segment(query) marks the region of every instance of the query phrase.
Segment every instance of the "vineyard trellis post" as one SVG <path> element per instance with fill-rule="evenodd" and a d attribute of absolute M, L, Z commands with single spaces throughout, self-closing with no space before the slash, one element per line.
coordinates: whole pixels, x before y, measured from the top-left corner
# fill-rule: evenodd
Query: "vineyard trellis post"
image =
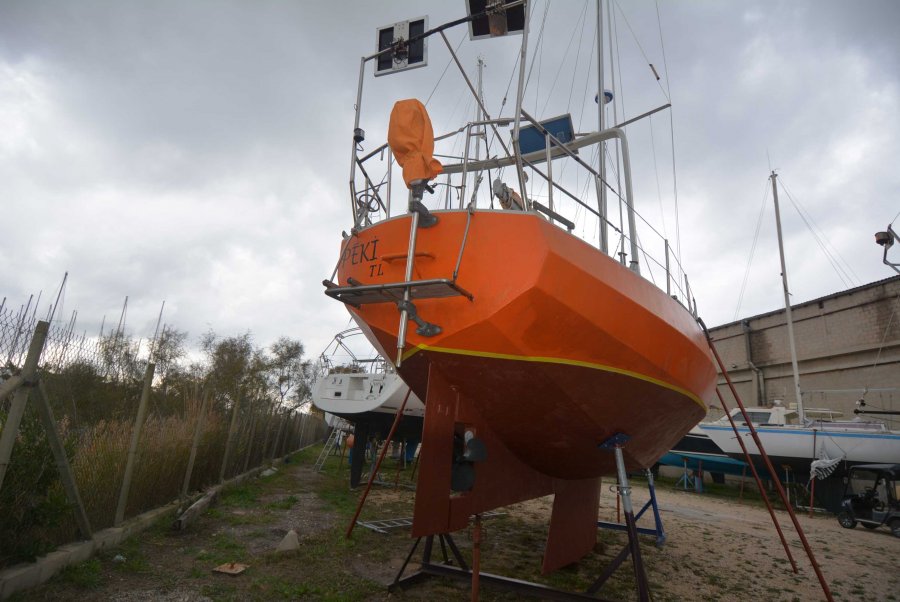
<path fill-rule="evenodd" d="M 186 499 L 188 495 L 191 479 L 205 420 L 209 402 L 212 395 L 209 390 L 205 390 L 201 393 L 202 397 L 200 412 L 198 416 L 188 463 L 186 470 L 180 498 Z"/>
<path fill-rule="evenodd" d="M 12 378 L 6 383 L 0 399 L 12 393 L 13 397 L 6 423 L 0 433 L 0 489 L 10 462 L 11 455 L 31 389 L 36 388 L 39 394 L 35 403 L 67 497 L 74 507 L 76 520 L 81 534 L 86 538 L 93 536 L 90 523 L 78 491 L 77 485 L 63 445 L 58 433 L 47 393 L 37 374 L 38 365 L 49 331 L 50 323 L 42 320 L 37 322 L 19 379 Z"/>
<path fill-rule="evenodd" d="M 257 412 L 253 403 L 250 403 L 248 407 L 251 413 L 248 438 L 248 444 L 247 444 L 242 472 L 247 472 L 250 460 L 253 450 L 253 446 L 255 438 L 256 420 L 256 416 Z"/>
<path fill-rule="evenodd" d="M 4 384 L 0 400 L 14 391 L 13 397 L 7 419 L 0 434 L 0 489 L 10 462 L 11 453 L 16 439 L 29 394 L 29 389 L 33 386 L 38 364 L 47 336 L 49 328 L 49 323 L 42 321 L 36 325 L 33 337 L 20 375 L 12 377 Z"/>
<path fill-rule="evenodd" d="M 275 414 L 277 425 L 276 436 L 272 448 L 270 457 L 270 461 L 274 462 L 275 457 L 277 457 L 279 448 L 281 441 L 285 423 L 284 416 L 284 411 L 280 408 L 275 408 Z"/>
<path fill-rule="evenodd" d="M 220 470 L 219 483 L 224 482 L 233 440 L 236 429 L 238 410 L 240 403 L 240 398 L 236 397 L 233 404 L 231 420 Z"/>
<path fill-rule="evenodd" d="M 308 414 L 301 412 L 300 416 L 299 443 L 294 448 L 302 448 L 304 445 L 304 440 L 305 430 L 308 422 L 307 418 Z"/>
<path fill-rule="evenodd" d="M 148 361 L 143 384 L 137 415 L 133 429 L 127 458 L 124 476 L 116 511 L 114 525 L 119 526 L 123 521 L 129 492 L 134 470 L 141 431 L 146 418 L 147 410 L 155 368 L 155 362 Z"/>
<path fill-rule="evenodd" d="M 85 538 L 91 538 L 92 530 L 86 511 L 79 493 L 77 485 L 63 445 L 58 435 L 55 421 L 46 389 L 42 381 L 37 381 L 37 387 L 39 394 L 39 399 L 36 405 L 41 419 L 46 432 L 48 441 L 55 459 L 61 482 L 70 501 L 74 506 L 76 520 L 80 531 Z"/>

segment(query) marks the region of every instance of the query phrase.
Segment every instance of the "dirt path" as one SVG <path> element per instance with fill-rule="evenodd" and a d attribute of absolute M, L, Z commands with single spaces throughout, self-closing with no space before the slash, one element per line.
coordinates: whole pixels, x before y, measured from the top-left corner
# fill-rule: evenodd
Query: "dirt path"
<path fill-rule="evenodd" d="M 17 601 L 86 600 L 191 602 L 210 600 L 418 600 L 469 599 L 465 584 L 433 579 L 391 596 L 386 590 L 412 543 L 403 530 L 384 535 L 358 527 L 349 541 L 343 535 L 360 493 L 347 491 L 345 470 L 339 474 L 335 458 L 324 475 L 310 469 L 318 449 L 310 449 L 273 476 L 246 483 L 223 494 L 221 501 L 186 532 L 171 532 L 168 519 L 119 547 L 65 572 L 45 586 L 12 598 Z M 668 540 L 664 547 L 656 549 L 651 538 L 644 538 L 642 549 L 654 600 L 820 600 L 824 597 L 785 512 L 778 514 L 801 572 L 794 576 L 765 509 L 749 503 L 684 492 L 662 483 L 657 492 Z M 885 530 L 841 529 L 833 517 L 799 518 L 837 600 L 900 600 L 900 541 Z M 553 498 L 543 498 L 506 508 L 506 515 L 486 521 L 482 570 L 541 582 L 564 589 L 584 590 L 626 541 L 621 533 L 600 531 L 596 550 L 575 567 L 568 567 L 543 580 L 537 573 Z M 409 490 L 375 489 L 364 512 L 363 519 L 411 516 L 413 494 Z M 624 569 L 617 572 L 602 592 L 609 599 L 635 599 L 632 576 Z M 296 530 L 301 540 L 300 550 L 279 555 L 273 550 L 290 529 Z M 232 561 L 250 565 L 242 575 L 233 577 L 211 573 L 213 567 Z M 615 520 L 615 499 L 605 487 L 601 497 L 601 520 Z M 519 596 L 483 587 L 482 600 L 519 600 Z M 468 559 L 471 545 L 469 532 L 453 536 Z M 646 488 L 637 483 L 634 492 L 638 508 L 647 498 Z"/>

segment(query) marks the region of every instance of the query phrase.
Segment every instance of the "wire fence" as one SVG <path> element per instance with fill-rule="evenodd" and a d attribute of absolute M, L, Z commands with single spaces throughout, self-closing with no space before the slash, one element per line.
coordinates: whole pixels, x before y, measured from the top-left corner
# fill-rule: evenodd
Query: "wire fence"
<path fill-rule="evenodd" d="M 238 396 L 219 391 L 199 375 L 172 382 L 154 375 L 154 365 L 138 358 L 138 345 L 118 333 L 96 338 L 75 335 L 70 328 L 51 326 L 24 312 L 0 307 L 0 498 L 0 567 L 31 559 L 66 543 L 179 499 L 188 499 L 194 493 L 324 439 L 328 428 L 321 416 L 288 407 L 261 389 Z M 46 332 L 34 370 L 29 369 L 29 350 Z"/>

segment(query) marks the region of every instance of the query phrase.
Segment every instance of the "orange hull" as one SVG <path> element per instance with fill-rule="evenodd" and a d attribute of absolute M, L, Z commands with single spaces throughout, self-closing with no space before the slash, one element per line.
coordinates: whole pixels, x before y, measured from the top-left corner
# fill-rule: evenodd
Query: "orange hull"
<path fill-rule="evenodd" d="M 691 314 L 662 291 L 591 246 L 533 214 L 479 210 L 473 215 L 456 282 L 475 296 L 416 300 L 419 316 L 442 327 L 440 335 L 424 339 L 410 327 L 400 374 L 422 400 L 426 398 L 428 366 L 433 363 L 462 395 L 473 400 L 479 412 L 517 457 L 541 472 L 566 479 L 584 478 L 614 472 L 612 455 L 597 449 L 598 444 L 619 431 L 632 437 L 624 452 L 630 468 L 650 466 L 706 414 L 704 400 L 712 394 L 716 373 L 703 334 Z M 365 284 L 403 282 L 410 218 L 406 216 L 375 224 L 345 242 L 338 278 L 343 286 L 349 277 Z M 452 274 L 460 251 L 467 215 L 465 211 L 436 212 L 442 221 L 432 229 L 419 229 L 414 279 L 447 278 Z M 369 338 L 388 357 L 395 357 L 399 312 L 392 303 L 364 305 L 352 310 Z"/>
<path fill-rule="evenodd" d="M 716 373 L 703 333 L 688 311 L 653 285 L 594 248 L 534 214 L 496 211 L 437 211 L 438 225 L 418 231 L 413 279 L 450 278 L 458 261 L 468 218 L 469 230 L 459 265 L 457 284 L 474 295 L 414 300 L 418 315 L 443 329 L 436 337 L 421 337 L 410 322 L 400 374 L 420 398 L 427 401 L 414 536 L 462 529 L 472 513 L 553 492 L 576 514 L 554 510 L 547 553 L 562 549 L 555 559 L 545 557 L 545 571 L 578 558 L 570 544 L 560 543 L 596 518 L 596 507 L 576 500 L 595 497 L 598 476 L 615 472 L 614 455 L 597 446 L 619 432 L 630 438 L 623 450 L 628 468 L 649 467 L 706 414 L 703 400 L 712 395 Z M 403 282 L 411 217 L 403 216 L 375 224 L 344 241 L 338 273 L 339 285 Z M 476 486 L 465 495 L 449 496 L 453 435 L 462 428 L 473 430 L 487 443 L 488 461 L 476 465 Z M 396 357 L 399 311 L 393 303 L 377 303 L 350 309 L 369 339 L 387 357 Z M 578 546 L 581 554 L 593 545 L 592 531 Z"/>

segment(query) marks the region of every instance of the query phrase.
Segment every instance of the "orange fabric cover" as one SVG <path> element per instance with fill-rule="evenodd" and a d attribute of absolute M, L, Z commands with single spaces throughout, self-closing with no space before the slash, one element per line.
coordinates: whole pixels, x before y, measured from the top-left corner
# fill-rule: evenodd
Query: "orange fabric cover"
<path fill-rule="evenodd" d="M 443 171 L 441 163 L 433 158 L 434 146 L 434 136 L 431 121 L 423 104 L 416 99 L 407 99 L 396 102 L 391 112 L 388 136 L 388 143 L 398 163 L 403 169 L 403 176 L 408 188 L 412 181 L 421 179 L 430 180 Z"/>

